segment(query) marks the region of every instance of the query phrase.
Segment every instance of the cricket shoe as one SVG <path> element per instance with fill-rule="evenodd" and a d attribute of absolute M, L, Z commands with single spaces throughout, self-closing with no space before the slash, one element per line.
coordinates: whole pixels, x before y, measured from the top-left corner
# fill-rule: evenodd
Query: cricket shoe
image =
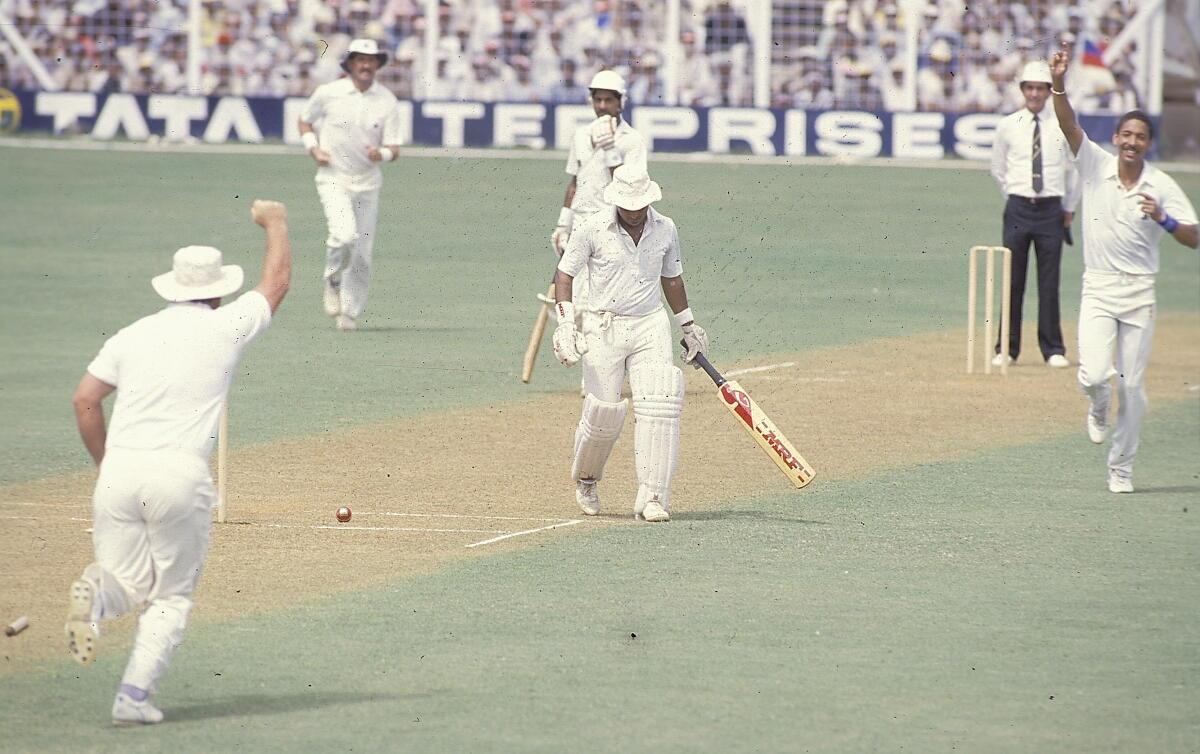
<path fill-rule="evenodd" d="M 1088 436 L 1090 441 L 1095 444 L 1101 444 L 1105 442 L 1107 435 L 1108 428 L 1106 418 L 1103 414 L 1098 416 L 1090 409 L 1087 415 L 1086 425 Z"/>
<path fill-rule="evenodd" d="M 1047 366 L 1057 369 L 1070 367 L 1070 362 L 1063 354 L 1052 354 L 1046 361 Z"/>
<path fill-rule="evenodd" d="M 65 629 L 69 652 L 74 660 L 81 664 L 87 664 L 94 659 L 96 651 L 96 643 L 99 634 L 97 625 L 92 619 L 95 594 L 95 586 L 85 578 L 72 583 L 69 596 L 69 608 Z"/>
<path fill-rule="evenodd" d="M 598 515 L 600 511 L 600 499 L 598 494 L 597 483 L 595 480 L 581 480 L 576 482 L 576 500 L 582 511 L 585 515 L 592 516 Z"/>
<path fill-rule="evenodd" d="M 660 501 L 657 496 L 653 496 L 645 505 L 639 516 L 646 522 L 668 522 L 670 519 L 669 512 Z"/>
<path fill-rule="evenodd" d="M 1134 490 L 1131 477 L 1122 474 L 1110 468 L 1108 475 L 1108 488 L 1111 493 L 1132 493 Z"/>
<path fill-rule="evenodd" d="M 324 311 L 328 316 L 337 317 L 341 314 L 340 287 L 329 280 L 326 280 L 324 285 L 323 300 Z"/>
<path fill-rule="evenodd" d="M 1005 354 L 996 354 L 991 361 L 992 366 L 997 367 L 1011 365 L 1015 362 L 1012 357 Z"/>
<path fill-rule="evenodd" d="M 336 326 L 339 331 L 354 331 L 358 329 L 358 325 L 354 318 L 353 318 L 343 314 L 336 317 Z"/>
<path fill-rule="evenodd" d="M 155 707 L 148 699 L 140 702 L 121 692 L 116 695 L 112 710 L 112 725 L 122 727 L 130 727 L 156 724 L 162 722 L 164 716 L 161 710 Z"/>

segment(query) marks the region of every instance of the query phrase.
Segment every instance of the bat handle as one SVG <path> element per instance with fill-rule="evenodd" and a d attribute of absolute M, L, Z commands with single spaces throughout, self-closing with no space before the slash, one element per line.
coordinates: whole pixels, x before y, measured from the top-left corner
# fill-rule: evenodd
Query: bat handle
<path fill-rule="evenodd" d="M 717 386 L 720 387 L 727 381 L 711 363 L 703 353 L 697 353 L 694 359 L 694 363 L 704 370 Z M 687 350 L 686 340 L 681 340 L 680 344 Z"/>

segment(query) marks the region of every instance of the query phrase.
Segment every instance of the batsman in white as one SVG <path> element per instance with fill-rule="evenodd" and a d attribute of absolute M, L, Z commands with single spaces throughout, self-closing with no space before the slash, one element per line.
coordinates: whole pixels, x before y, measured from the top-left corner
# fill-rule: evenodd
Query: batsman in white
<path fill-rule="evenodd" d="M 348 76 L 318 87 L 306 103 L 297 124 L 306 150 L 318 166 L 315 182 L 327 222 L 326 259 L 323 302 L 325 313 L 335 319 L 338 330 L 354 330 L 367 305 L 382 176 L 379 163 L 395 161 L 401 140 L 400 119 L 396 96 L 375 80 L 376 73 L 387 60 L 387 54 L 379 50 L 375 40 L 355 38 L 348 47 L 341 64 Z"/>
<path fill-rule="evenodd" d="M 591 123 L 578 127 L 573 135 L 565 171 L 572 176 L 567 186 L 556 226 L 551 235 L 552 249 L 559 258 L 564 252 L 573 228 L 581 225 L 590 217 L 599 212 L 611 212 L 612 205 L 604 199 L 604 190 L 612 181 L 613 170 L 622 165 L 631 165 L 646 170 L 647 152 L 644 138 L 621 117 L 626 90 L 625 80 L 613 70 L 602 70 L 595 74 L 589 85 L 590 98 L 596 117 Z M 575 281 L 574 302 L 578 313 L 588 310 L 588 277 L 584 270 Z"/>
<path fill-rule="evenodd" d="M 109 338 L 82 377 L 73 399 L 80 436 L 100 470 L 93 495 L 93 562 L 71 586 L 66 632 L 70 654 L 81 664 L 94 659 L 99 622 L 141 608 L 133 648 L 111 711 L 116 725 L 158 724 L 164 717 L 149 699 L 182 638 L 207 549 L 216 494 L 208 466 L 222 406 L 245 347 L 266 330 L 289 287 L 292 265 L 286 209 L 282 203 L 260 200 L 253 203 L 250 215 L 266 231 L 266 251 L 259 285 L 222 308 L 219 302 L 242 287 L 243 271 L 238 265 L 223 265 L 221 251 L 207 246 L 187 246 L 175 252 L 172 271 L 153 278 L 153 289 L 169 303 L 165 308 L 130 325 Z M 106 427 L 102 401 L 116 390 L 110 426 Z"/>
<path fill-rule="evenodd" d="M 604 200 L 615 207 L 595 214 L 575 230 L 559 264 L 556 279 L 556 308 L 559 322 L 553 337 L 555 355 L 567 367 L 581 361 L 586 395 L 575 437 L 572 477 L 576 482 L 576 500 L 586 515 L 597 515 L 601 509 L 597 484 L 622 427 L 628 405 L 620 397 L 627 372 L 633 400 L 635 469 L 639 485 L 634 504 L 634 516 L 650 522 L 669 521 L 669 485 L 677 462 L 684 391 L 683 373 L 673 364 L 670 320 L 660 301 L 661 291 L 682 329 L 687 348 L 685 362 L 708 350 L 708 336 L 694 321 L 686 296 L 678 235 L 674 222 L 649 206 L 662 198 L 661 190 L 640 164 L 618 167 L 604 193 Z M 574 278 L 586 268 L 591 276 L 591 308 L 583 313 L 584 331 L 577 329 L 572 299 Z"/>
<path fill-rule="evenodd" d="M 1111 398 L 1110 378 L 1116 375 L 1119 406 L 1108 460 L 1108 489 L 1115 493 L 1133 492 L 1132 468 L 1148 403 L 1144 383 L 1156 317 L 1155 278 L 1159 265 L 1159 243 L 1165 233 L 1191 249 L 1200 246 L 1196 212 L 1182 190 L 1170 176 L 1144 161 L 1153 140 L 1153 121 L 1139 110 L 1121 115 L 1112 141 L 1118 152 L 1115 157 L 1092 142 L 1080 127 L 1064 88 L 1070 53 L 1064 50 L 1051 57 L 1051 90 L 1057 119 L 1073 154 L 1083 188 L 1083 238 L 1084 270 L 1080 308 L 1078 380 L 1090 400 L 1086 423 L 1090 441 L 1099 444 L 1106 440 Z"/>

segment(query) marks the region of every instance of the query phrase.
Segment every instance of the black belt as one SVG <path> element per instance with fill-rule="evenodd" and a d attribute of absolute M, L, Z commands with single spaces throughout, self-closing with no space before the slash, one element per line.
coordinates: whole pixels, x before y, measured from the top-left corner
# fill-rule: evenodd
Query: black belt
<path fill-rule="evenodd" d="M 1062 197 L 1058 196 L 1034 197 L 1028 197 L 1017 195 L 1008 195 L 1009 199 L 1015 201 L 1033 206 L 1038 206 L 1057 205 L 1061 204 Z"/>

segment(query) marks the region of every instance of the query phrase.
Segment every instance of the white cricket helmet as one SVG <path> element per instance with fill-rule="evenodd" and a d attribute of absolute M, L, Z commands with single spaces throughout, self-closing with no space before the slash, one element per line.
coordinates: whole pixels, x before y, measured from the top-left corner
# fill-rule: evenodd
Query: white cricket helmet
<path fill-rule="evenodd" d="M 355 54 L 359 54 L 377 57 L 381 67 L 386 64 L 388 57 L 387 53 L 380 50 L 375 39 L 361 38 L 352 41 L 342 55 L 340 63 L 343 70 L 347 70 L 348 62 L 351 55 Z"/>
<path fill-rule="evenodd" d="M 1025 65 L 1017 83 L 1022 84 L 1026 82 L 1053 84 L 1052 80 L 1050 68 L 1047 62 L 1041 61 L 1031 61 Z"/>
<path fill-rule="evenodd" d="M 601 70 L 594 75 L 588 87 L 590 91 L 598 89 L 612 91 L 624 98 L 626 91 L 626 84 L 623 78 L 617 72 L 610 70 Z"/>

